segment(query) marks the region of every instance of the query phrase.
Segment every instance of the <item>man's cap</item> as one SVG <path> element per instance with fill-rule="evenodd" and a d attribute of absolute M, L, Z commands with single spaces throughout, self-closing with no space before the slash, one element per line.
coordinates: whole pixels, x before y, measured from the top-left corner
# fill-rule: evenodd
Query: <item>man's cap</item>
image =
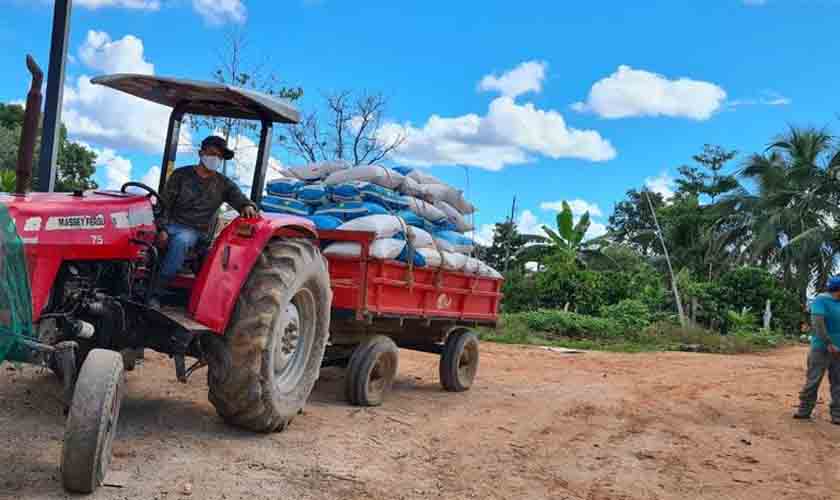
<path fill-rule="evenodd" d="M 835 275 L 829 278 L 827 282 L 827 291 L 831 292 L 835 292 L 840 291 L 840 276 Z"/>
<path fill-rule="evenodd" d="M 205 149 L 207 147 L 215 147 L 219 149 L 223 152 L 223 159 L 227 160 L 231 160 L 234 156 L 234 152 L 227 147 L 227 143 L 224 138 L 218 136 L 212 135 L 214 136 L 209 136 L 202 141 L 201 145 L 201 149 Z"/>

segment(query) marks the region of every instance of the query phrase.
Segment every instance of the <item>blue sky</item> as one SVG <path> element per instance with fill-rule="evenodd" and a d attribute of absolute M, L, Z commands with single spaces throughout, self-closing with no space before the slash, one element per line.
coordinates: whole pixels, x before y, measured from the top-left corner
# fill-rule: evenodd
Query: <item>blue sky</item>
<path fill-rule="evenodd" d="M 594 235 L 627 189 L 647 183 L 667 192 L 669 177 L 706 143 L 719 144 L 746 154 L 760 150 L 789 124 L 836 125 L 837 56 L 840 43 L 834 24 L 840 17 L 840 2 L 833 0 L 733 0 L 618 2 L 444 2 L 304 0 L 75 0 L 64 116 L 72 137 L 90 145 L 101 154 L 97 178 L 106 187 L 127 179 L 148 179 L 156 174 L 165 127 L 166 111 L 87 85 L 88 78 L 105 72 L 132 71 L 206 79 L 217 64 L 217 52 L 226 31 L 235 28 L 247 33 L 252 61 L 265 61 L 287 84 L 302 86 L 307 94 L 299 106 L 306 111 L 320 104 L 320 93 L 342 89 L 380 91 L 390 97 L 385 135 L 396 131 L 407 133 L 407 143 L 395 161 L 419 166 L 467 191 L 479 210 L 475 223 L 480 227 L 504 219 L 516 194 L 521 228 L 528 232 L 553 219 L 558 200 L 577 200 L 575 208 L 591 208 L 595 216 Z M 0 84 L 0 101 L 11 102 L 24 98 L 28 83 L 23 54 L 30 52 L 46 67 L 51 16 L 50 0 L 0 0 L 0 65 L 6 69 Z M 287 165 L 301 162 L 275 148 L 277 160 Z"/>

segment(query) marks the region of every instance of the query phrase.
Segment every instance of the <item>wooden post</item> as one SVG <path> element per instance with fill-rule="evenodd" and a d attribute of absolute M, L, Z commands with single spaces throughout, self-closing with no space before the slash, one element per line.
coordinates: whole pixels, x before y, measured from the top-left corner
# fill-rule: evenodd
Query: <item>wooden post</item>
<path fill-rule="evenodd" d="M 768 331 L 770 328 L 772 317 L 771 300 L 767 298 L 765 309 L 763 316 L 763 328 Z"/>

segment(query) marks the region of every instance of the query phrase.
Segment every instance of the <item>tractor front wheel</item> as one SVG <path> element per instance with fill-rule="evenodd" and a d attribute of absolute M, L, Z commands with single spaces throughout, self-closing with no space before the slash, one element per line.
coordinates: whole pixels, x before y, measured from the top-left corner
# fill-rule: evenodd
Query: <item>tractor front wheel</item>
<path fill-rule="evenodd" d="M 66 490 L 77 493 L 91 493 L 102 484 L 110 462 L 113 439 L 116 432 L 125 382 L 123 362 L 119 353 L 101 349 L 93 349 L 88 355 L 79 373 L 65 429 L 61 466 L 62 481 Z"/>
<path fill-rule="evenodd" d="M 318 377 L 329 333 L 331 294 L 326 262 L 315 245 L 307 240 L 278 240 L 270 242 L 256 262 L 246 283 L 243 287 L 224 339 L 210 339 L 208 353 L 208 375 L 209 399 L 224 420 L 236 426 L 259 432 L 282 431 L 303 408 Z"/>

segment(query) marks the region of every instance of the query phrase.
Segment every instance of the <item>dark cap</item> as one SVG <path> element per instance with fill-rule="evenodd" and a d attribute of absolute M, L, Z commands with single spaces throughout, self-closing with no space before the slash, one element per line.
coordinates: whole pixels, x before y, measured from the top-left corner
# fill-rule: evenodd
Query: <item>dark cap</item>
<path fill-rule="evenodd" d="M 223 151 L 223 159 L 227 160 L 231 160 L 234 156 L 234 152 L 227 147 L 227 143 L 223 137 L 213 135 L 215 136 L 209 136 L 202 141 L 201 145 L 201 149 L 205 149 L 207 147 L 215 147 Z"/>

